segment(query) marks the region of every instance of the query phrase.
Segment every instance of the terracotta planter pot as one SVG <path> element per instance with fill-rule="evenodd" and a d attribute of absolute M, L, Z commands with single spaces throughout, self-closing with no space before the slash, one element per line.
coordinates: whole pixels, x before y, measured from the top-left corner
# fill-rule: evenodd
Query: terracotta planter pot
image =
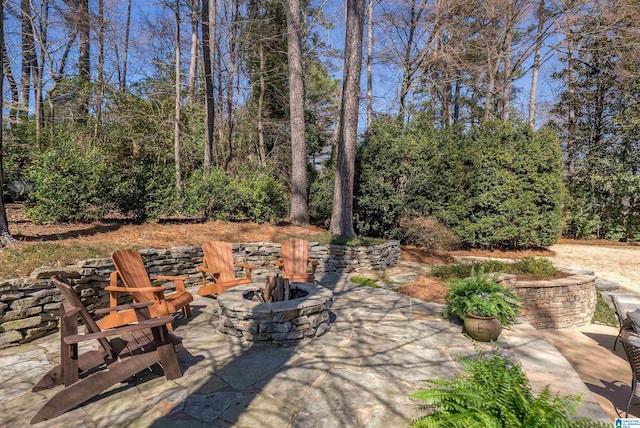
<path fill-rule="evenodd" d="M 485 342 L 496 341 L 502 330 L 502 324 L 495 316 L 491 317 L 486 317 L 475 315 L 468 313 L 464 323 L 465 330 L 474 340 Z"/>

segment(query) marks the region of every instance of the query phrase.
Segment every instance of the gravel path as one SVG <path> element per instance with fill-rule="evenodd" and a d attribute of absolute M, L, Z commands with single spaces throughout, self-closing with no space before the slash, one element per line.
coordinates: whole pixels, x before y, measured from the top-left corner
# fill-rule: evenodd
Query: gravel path
<path fill-rule="evenodd" d="M 618 283 L 622 287 L 640 294 L 640 247 L 635 246 L 631 247 L 585 245 L 573 244 L 557 244 L 549 248 L 557 254 L 549 258 L 559 268 L 592 270 L 600 278 Z"/>

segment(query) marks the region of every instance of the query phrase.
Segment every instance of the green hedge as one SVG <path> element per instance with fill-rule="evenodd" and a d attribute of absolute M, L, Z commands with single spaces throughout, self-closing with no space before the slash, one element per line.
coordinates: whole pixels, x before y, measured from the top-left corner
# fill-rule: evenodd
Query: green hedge
<path fill-rule="evenodd" d="M 29 194 L 25 214 L 34 221 L 45 223 L 75 221 L 90 221 L 101 217 L 108 208 L 109 174 L 109 166 L 103 153 L 94 148 L 86 149 L 69 143 L 62 144 L 37 155 L 27 173 L 27 179 L 33 183 L 33 189 Z"/>
<path fill-rule="evenodd" d="M 557 138 L 549 131 L 533 131 L 525 125 L 513 124 L 494 121 L 466 130 L 436 130 L 420 123 L 414 123 L 405 128 L 395 120 L 383 120 L 376 124 L 359 149 L 354 207 L 358 233 L 402 239 L 404 231 L 399 227 L 401 215 L 431 216 L 449 227 L 458 235 L 465 246 L 480 248 L 520 248 L 548 246 L 556 242 L 561 230 L 561 197 L 564 191 L 561 179 L 562 156 Z"/>
<path fill-rule="evenodd" d="M 200 216 L 207 219 L 244 220 L 259 222 L 276 222 L 285 217 L 287 210 L 287 201 L 284 188 L 272 175 L 262 169 L 255 170 L 245 169 L 240 172 L 237 178 L 233 178 L 220 168 L 214 166 L 208 173 L 198 169 L 188 180 L 185 187 L 183 212 L 191 216 Z"/>

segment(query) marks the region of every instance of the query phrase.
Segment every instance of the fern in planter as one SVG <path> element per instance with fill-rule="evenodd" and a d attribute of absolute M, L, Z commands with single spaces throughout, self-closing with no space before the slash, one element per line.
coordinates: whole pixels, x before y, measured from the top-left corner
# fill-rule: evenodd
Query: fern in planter
<path fill-rule="evenodd" d="M 503 286 L 496 283 L 495 279 L 490 277 L 481 270 L 477 272 L 473 271 L 469 278 L 459 279 L 455 278 L 448 280 L 447 284 L 450 288 L 445 298 L 446 304 L 444 311 L 445 318 L 450 317 L 452 313 L 457 313 L 463 320 L 469 312 L 484 316 L 495 316 L 499 319 L 503 326 L 507 327 L 515 323 L 519 302 L 517 296 Z"/>
<path fill-rule="evenodd" d="M 425 404 L 423 408 L 430 413 L 414 421 L 412 426 L 420 428 L 427 427 L 524 427 L 528 428 L 543 427 L 603 427 L 607 425 L 584 418 L 573 419 L 581 400 L 579 395 L 564 397 L 552 397 L 547 388 L 537 396 L 532 393 L 527 379 L 521 368 L 496 352 L 487 355 L 480 353 L 472 357 L 460 357 L 464 369 L 460 377 L 449 380 L 427 380 L 431 387 L 411 395 Z"/>

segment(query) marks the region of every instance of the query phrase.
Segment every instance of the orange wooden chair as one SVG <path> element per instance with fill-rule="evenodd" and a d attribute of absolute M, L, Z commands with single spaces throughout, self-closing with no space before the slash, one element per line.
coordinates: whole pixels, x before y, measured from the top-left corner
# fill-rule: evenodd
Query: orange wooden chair
<path fill-rule="evenodd" d="M 219 294 L 228 289 L 238 285 L 252 283 L 251 272 L 255 267 L 244 263 L 234 262 L 233 257 L 232 247 L 230 243 L 219 241 L 212 241 L 202 245 L 203 253 L 203 265 L 196 268 L 202 273 L 202 285 L 198 291 L 199 295 L 205 296 L 213 294 Z M 234 266 L 242 266 L 245 270 L 245 278 L 236 278 Z M 208 282 L 207 274 L 211 277 L 213 282 Z"/>
<path fill-rule="evenodd" d="M 116 269 L 110 276 L 110 285 L 105 288 L 110 294 L 110 307 L 118 306 L 118 293 L 128 293 L 132 295 L 134 302 L 153 302 L 150 311 L 152 317 L 165 316 L 182 311 L 186 317 L 191 316 L 191 309 L 189 304 L 193 301 L 193 296 L 185 290 L 184 281 L 188 278 L 184 276 L 148 276 L 140 252 L 133 250 L 118 250 L 112 254 L 111 258 Z M 135 311 L 125 310 L 111 313 L 98 322 L 101 328 L 109 328 L 137 321 Z M 173 281 L 176 288 L 175 293 L 165 295 L 165 286 L 152 286 L 151 280 L 160 280 Z M 122 281 L 122 286 L 118 286 L 118 279 Z"/>
<path fill-rule="evenodd" d="M 309 246 L 308 241 L 300 239 L 292 239 L 281 242 L 281 250 L 282 258 L 276 261 L 276 266 L 280 268 L 282 272 L 282 276 L 292 282 L 315 282 L 315 273 L 318 263 L 316 260 L 308 258 L 308 254 Z M 309 265 L 311 265 L 311 272 L 308 272 Z"/>
<path fill-rule="evenodd" d="M 31 424 L 54 418 L 74 408 L 108 389 L 156 363 L 161 363 L 167 381 L 183 376 L 176 355 L 176 348 L 181 348 L 181 340 L 168 332 L 167 327 L 173 317 L 150 319 L 149 308 L 153 302 L 137 303 L 96 310 L 95 314 L 124 309 L 140 312 L 141 318 L 145 320 L 138 323 L 104 331 L 96 324 L 76 293 L 67 281 L 61 277 L 53 276 L 53 281 L 65 299 L 60 310 L 60 338 L 61 348 L 60 363 L 47 372 L 31 390 L 35 392 L 52 388 L 64 383 L 64 388 L 50 398 L 32 419 Z M 99 350 L 87 350 L 79 353 L 79 344 L 94 340 L 98 340 L 100 346 Z M 78 334 L 79 320 L 81 320 L 87 330 L 87 334 Z"/>

